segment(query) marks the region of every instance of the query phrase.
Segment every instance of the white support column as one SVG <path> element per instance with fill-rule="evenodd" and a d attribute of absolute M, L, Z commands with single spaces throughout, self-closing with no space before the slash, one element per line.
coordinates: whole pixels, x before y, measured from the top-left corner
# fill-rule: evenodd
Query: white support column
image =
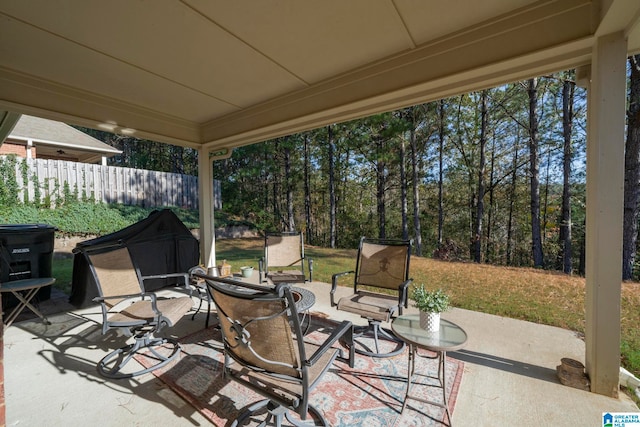
<path fill-rule="evenodd" d="M 213 192 L 213 163 L 210 157 L 210 151 L 206 148 L 200 148 L 198 151 L 198 178 L 199 200 L 200 236 L 201 261 L 207 269 L 216 266 L 215 251 L 214 207 Z"/>
<path fill-rule="evenodd" d="M 591 80 L 588 96 L 587 190 L 586 247 L 586 368 L 591 380 L 591 392 L 614 397 L 618 397 L 620 357 L 620 300 L 621 296 L 624 159 L 627 42 L 624 33 L 615 33 L 598 38 L 594 47 L 591 70 Z"/>

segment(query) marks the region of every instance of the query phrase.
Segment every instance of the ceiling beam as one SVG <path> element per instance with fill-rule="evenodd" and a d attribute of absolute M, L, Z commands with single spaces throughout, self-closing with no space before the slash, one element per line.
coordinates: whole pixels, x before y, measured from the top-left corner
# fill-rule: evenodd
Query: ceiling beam
<path fill-rule="evenodd" d="M 21 114 L 16 113 L 9 111 L 0 111 L 0 146 L 2 145 L 7 137 L 11 132 L 14 128 L 16 124 L 21 116 Z"/>

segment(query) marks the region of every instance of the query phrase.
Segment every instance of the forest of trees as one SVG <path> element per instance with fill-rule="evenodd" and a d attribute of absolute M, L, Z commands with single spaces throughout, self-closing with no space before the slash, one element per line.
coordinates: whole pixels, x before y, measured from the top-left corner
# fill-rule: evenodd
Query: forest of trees
<path fill-rule="evenodd" d="M 579 265 L 584 229 L 586 91 L 575 86 L 572 72 L 565 72 L 398 110 L 236 149 L 232 157 L 214 166 L 216 177 L 223 182 L 223 199 L 227 210 L 239 213 L 245 212 L 266 229 L 304 230 L 308 243 L 330 247 L 354 247 L 360 236 L 413 238 L 415 254 L 450 259 L 471 259 L 477 262 L 557 268 L 570 270 Z M 563 257 L 564 246 L 572 253 L 566 261 Z"/>
<path fill-rule="evenodd" d="M 414 255 L 515 266 L 531 266 L 581 274 L 584 270 L 586 124 L 587 90 L 576 85 L 574 71 L 567 71 L 346 122 L 235 149 L 230 159 L 214 162 L 214 177 L 222 181 L 222 196 L 225 213 L 249 220 L 264 230 L 303 230 L 308 244 L 336 248 L 355 248 L 360 236 L 414 239 Z M 637 246 L 638 192 L 640 178 L 640 56 L 629 58 L 628 128 L 626 146 L 623 276 L 626 280 L 637 276 L 635 256 Z M 153 143 L 140 153 L 140 142 L 112 135 L 111 143 L 125 152 L 114 160 L 118 165 L 196 174 L 197 153 L 193 150 Z"/>

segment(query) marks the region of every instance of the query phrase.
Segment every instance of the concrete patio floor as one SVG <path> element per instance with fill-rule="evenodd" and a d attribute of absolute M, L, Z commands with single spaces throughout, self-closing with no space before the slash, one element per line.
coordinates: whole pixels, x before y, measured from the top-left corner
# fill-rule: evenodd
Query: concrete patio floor
<path fill-rule="evenodd" d="M 49 315 L 50 325 L 45 325 L 38 319 L 21 321 L 4 330 L 4 350 L 6 414 L 8 426 L 162 426 L 205 426 L 212 424 L 152 374 L 125 380 L 107 380 L 97 374 L 95 364 L 107 351 L 123 344 L 126 339 L 113 334 L 101 335 L 98 307 L 73 311 L 60 297 L 41 304 L 43 311 L 60 313 Z M 463 376 L 453 414 L 453 424 L 457 426 L 602 426 L 602 412 L 640 412 L 637 406 L 622 392 L 618 400 L 561 385 L 556 376 L 556 367 L 564 356 L 584 362 L 584 341 L 573 332 L 557 328 L 460 309 L 454 309 L 442 315 L 466 330 L 469 338 L 465 349 L 448 355 L 465 362 Z M 329 284 L 315 282 L 303 286 L 315 292 L 316 300 L 311 312 L 322 312 L 335 319 L 349 318 L 357 324 L 363 324 L 363 319 L 346 315 L 328 306 Z M 172 337 L 180 337 L 204 327 L 204 313 L 199 313 L 192 322 L 190 314 L 169 331 Z M 338 292 L 350 292 L 346 287 Z"/>

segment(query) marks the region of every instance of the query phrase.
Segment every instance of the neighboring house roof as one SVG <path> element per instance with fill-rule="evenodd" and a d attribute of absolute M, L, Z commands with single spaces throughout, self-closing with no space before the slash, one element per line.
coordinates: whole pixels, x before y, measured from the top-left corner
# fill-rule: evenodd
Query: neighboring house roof
<path fill-rule="evenodd" d="M 22 115 L 7 138 L 7 142 L 16 141 L 26 142 L 30 139 L 40 152 L 50 150 L 58 153 L 62 151 L 77 158 L 83 162 L 95 162 L 100 160 L 102 156 L 111 157 L 122 152 L 97 139 L 64 123 L 40 118 L 26 115 Z"/>

